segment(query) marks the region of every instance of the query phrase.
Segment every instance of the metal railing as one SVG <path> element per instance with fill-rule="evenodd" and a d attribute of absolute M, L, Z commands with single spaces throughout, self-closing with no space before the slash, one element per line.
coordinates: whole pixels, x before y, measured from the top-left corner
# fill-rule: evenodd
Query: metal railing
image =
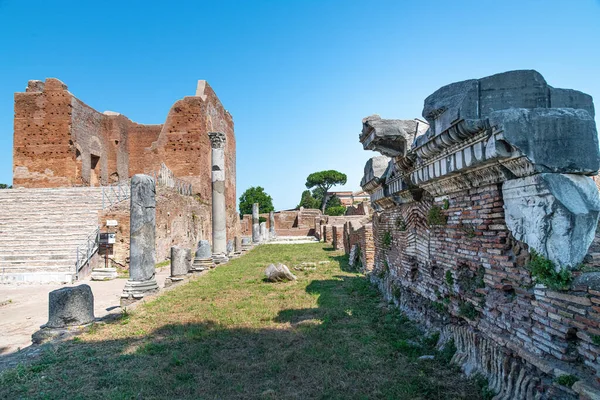
<path fill-rule="evenodd" d="M 157 186 L 161 186 L 165 187 L 174 188 L 181 195 L 193 196 L 192 185 L 184 181 L 175 177 L 172 171 L 163 163 L 162 163 L 159 171 L 152 172 L 150 175 L 154 178 Z"/>
<path fill-rule="evenodd" d="M 99 247 L 99 227 L 96 227 L 93 232 L 86 237 L 85 241 L 78 246 L 76 252 L 77 255 L 75 267 L 75 276 L 78 281 L 79 278 L 79 273 L 82 268 L 88 263 L 91 258 L 97 251 Z"/>
<path fill-rule="evenodd" d="M 130 198 L 130 180 L 124 180 L 108 186 L 102 186 L 102 209 L 113 206 L 113 205 Z"/>
<path fill-rule="evenodd" d="M 161 186 L 173 188 L 181 195 L 193 196 L 192 185 L 180 179 L 174 177 L 173 173 L 163 162 L 159 171 L 155 171 L 148 174 L 154 178 L 156 186 Z M 93 232 L 86 237 L 85 241 L 77 247 L 76 254 L 75 274 L 77 280 L 79 277 L 79 272 L 89 261 L 94 254 L 98 251 L 99 245 L 99 235 L 100 227 L 96 227 Z M 131 197 L 131 180 L 127 179 L 108 186 L 102 186 L 102 210 L 114 205 Z"/>

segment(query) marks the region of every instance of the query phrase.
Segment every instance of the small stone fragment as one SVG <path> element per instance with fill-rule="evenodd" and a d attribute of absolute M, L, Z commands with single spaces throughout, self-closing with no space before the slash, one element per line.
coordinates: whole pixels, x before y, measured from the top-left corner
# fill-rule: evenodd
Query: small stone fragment
<path fill-rule="evenodd" d="M 288 267 L 284 264 L 278 263 L 277 265 L 271 264 L 266 268 L 265 273 L 268 281 L 273 282 L 288 281 L 298 279 L 290 271 Z"/>

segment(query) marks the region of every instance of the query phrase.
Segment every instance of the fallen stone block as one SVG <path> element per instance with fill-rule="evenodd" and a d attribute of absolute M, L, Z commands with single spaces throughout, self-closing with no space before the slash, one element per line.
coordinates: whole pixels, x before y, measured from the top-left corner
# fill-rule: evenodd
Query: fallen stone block
<path fill-rule="evenodd" d="M 268 281 L 273 282 L 277 282 L 294 280 L 298 279 L 290 271 L 288 267 L 283 264 L 279 263 L 277 265 L 271 264 L 266 268 L 265 273 Z"/>

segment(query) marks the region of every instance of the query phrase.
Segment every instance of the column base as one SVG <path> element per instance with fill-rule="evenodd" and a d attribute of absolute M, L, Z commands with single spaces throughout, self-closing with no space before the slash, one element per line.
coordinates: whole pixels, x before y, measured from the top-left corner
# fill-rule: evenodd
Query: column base
<path fill-rule="evenodd" d="M 128 280 L 125 285 L 123 292 L 121 295 L 121 305 L 128 305 L 138 300 L 141 300 L 144 296 L 158 291 L 159 289 L 158 285 L 154 277 L 149 280 L 145 281 L 136 281 Z"/>
<path fill-rule="evenodd" d="M 182 282 L 186 280 L 187 280 L 187 276 L 183 275 L 184 276 L 171 276 L 166 278 L 165 281 L 164 287 L 167 288 L 174 285 Z"/>
<path fill-rule="evenodd" d="M 215 267 L 214 263 L 212 258 L 200 259 L 196 258 L 193 262 L 190 272 L 200 272 Z"/>
<path fill-rule="evenodd" d="M 212 259 L 215 265 L 218 265 L 226 263 L 229 261 L 229 258 L 223 253 L 219 254 L 213 254 Z"/>

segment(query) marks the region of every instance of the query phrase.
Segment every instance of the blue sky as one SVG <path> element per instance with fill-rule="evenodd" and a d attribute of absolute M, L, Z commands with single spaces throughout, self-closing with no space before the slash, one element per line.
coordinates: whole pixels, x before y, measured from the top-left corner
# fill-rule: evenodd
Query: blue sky
<path fill-rule="evenodd" d="M 197 79 L 207 79 L 234 118 L 237 143 L 237 196 L 250 186 L 262 185 L 273 198 L 276 209 L 292 208 L 298 203 L 307 175 L 318 170 L 335 169 L 348 174 L 347 190 L 357 190 L 365 161 L 375 153 L 364 151 L 358 140 L 362 118 L 376 112 L 384 118 L 419 118 L 424 98 L 441 86 L 459 80 L 480 77 L 512 69 L 537 69 L 552 86 L 579 89 L 600 100 L 600 0 L 406 1 L 351 0 L 207 1 L 162 1 L 0 0 L 0 182 L 10 183 L 12 176 L 13 92 L 23 91 L 29 79 L 60 78 L 73 94 L 97 110 L 115 110 L 140 123 L 163 123 L 171 105 L 178 99 L 195 93 Z"/>

